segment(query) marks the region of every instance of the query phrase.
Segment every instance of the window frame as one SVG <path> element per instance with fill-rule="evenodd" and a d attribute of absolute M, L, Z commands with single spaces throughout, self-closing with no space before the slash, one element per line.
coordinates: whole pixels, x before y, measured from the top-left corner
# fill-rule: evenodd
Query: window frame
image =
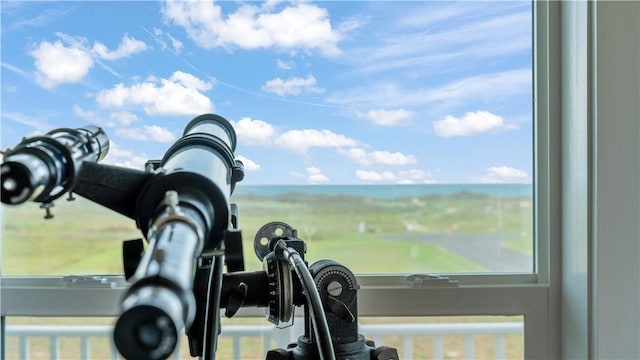
<path fill-rule="evenodd" d="M 509 274 L 439 274 L 443 279 L 416 284 L 407 281 L 407 274 L 359 275 L 359 316 L 445 316 L 486 315 L 524 315 L 525 358 L 557 358 L 559 354 L 559 302 L 561 214 L 561 162 L 559 155 L 562 149 L 560 110 L 561 23 L 559 2 L 547 1 L 533 1 L 533 45 L 534 169 L 534 273 Z M 52 276 L 40 277 L 0 277 L 0 317 L 10 316 L 117 316 L 119 302 L 128 285 L 121 276 L 73 277 Z M 239 316 L 264 316 L 263 309 L 242 309 Z M 398 305 L 401 298 L 402 306 Z"/>

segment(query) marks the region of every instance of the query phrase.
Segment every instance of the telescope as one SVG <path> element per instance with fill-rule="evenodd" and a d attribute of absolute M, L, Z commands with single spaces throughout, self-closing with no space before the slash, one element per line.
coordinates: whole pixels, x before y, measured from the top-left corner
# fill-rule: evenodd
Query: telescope
<path fill-rule="evenodd" d="M 377 347 L 357 331 L 357 281 L 348 268 L 331 260 L 322 260 L 309 266 L 305 260 L 306 245 L 291 225 L 276 221 L 263 225 L 254 238 L 254 251 L 265 269 L 254 272 L 245 272 L 238 208 L 229 201 L 237 183 L 244 179 L 244 164 L 235 158 L 236 134 L 231 124 L 220 115 L 204 114 L 193 119 L 185 128 L 183 135 L 167 150 L 162 159 L 148 161 L 143 171 L 98 163 L 106 153 L 109 141 L 99 128 L 89 127 L 74 130 L 60 129 L 41 137 L 25 140 L 6 154 L 2 167 L 2 201 L 13 206 L 28 200 L 51 202 L 65 192 L 77 194 L 134 220 L 144 238 L 123 241 L 124 276 L 131 283 L 120 303 L 121 313 L 114 326 L 113 339 L 118 350 L 125 359 L 166 359 L 173 353 L 182 333 L 187 335 L 191 356 L 207 360 L 215 359 L 222 308 L 226 317 L 233 317 L 241 307 L 265 307 L 269 321 L 276 325 L 292 322 L 294 307 L 304 307 L 305 333 L 286 349 L 272 349 L 265 357 L 272 360 L 305 359 L 398 359 L 397 350 L 389 347 Z"/>
<path fill-rule="evenodd" d="M 4 159 L 0 169 L 1 177 L 1 199 L 2 203 L 13 205 L 21 204 L 31 199 L 37 202 L 49 203 L 66 193 L 73 185 L 80 166 L 84 162 L 96 162 L 102 160 L 107 155 L 109 148 L 108 138 L 101 128 L 92 125 L 74 129 L 68 128 L 61 128 L 53 130 L 42 136 L 37 136 L 23 139 L 15 148 L 4 153 Z"/>

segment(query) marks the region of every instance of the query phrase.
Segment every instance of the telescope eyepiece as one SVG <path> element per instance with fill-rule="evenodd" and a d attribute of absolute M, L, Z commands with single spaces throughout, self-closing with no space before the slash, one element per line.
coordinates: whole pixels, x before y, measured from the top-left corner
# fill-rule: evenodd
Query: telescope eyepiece
<path fill-rule="evenodd" d="M 159 346 L 166 326 L 161 325 L 163 322 L 167 322 L 165 317 L 158 319 L 161 324 L 159 326 L 158 322 L 150 322 L 142 324 L 136 329 L 135 335 L 136 339 L 140 345 L 144 347 L 149 349 L 153 349 Z"/>
<path fill-rule="evenodd" d="M 2 203 L 9 204 L 19 204 L 28 200 L 34 193 L 45 175 L 37 171 L 40 167 L 29 167 L 30 161 L 37 161 L 37 157 L 33 159 L 24 159 L 24 161 L 11 161 L 3 163 L 0 169 L 1 177 L 1 189 Z"/>
<path fill-rule="evenodd" d="M 179 340 L 180 332 L 185 325 L 182 319 L 184 315 L 182 313 L 183 305 L 179 296 L 171 290 L 165 288 L 152 286 L 145 286 L 134 291 L 127 296 L 123 304 L 127 308 L 119 317 L 114 327 L 114 341 L 117 348 L 124 358 L 129 359 L 151 360 L 166 359 L 173 353 Z"/>

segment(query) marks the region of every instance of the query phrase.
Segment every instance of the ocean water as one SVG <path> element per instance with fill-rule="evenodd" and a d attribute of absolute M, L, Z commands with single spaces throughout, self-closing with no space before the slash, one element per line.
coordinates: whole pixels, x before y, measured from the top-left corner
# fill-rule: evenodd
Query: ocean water
<path fill-rule="evenodd" d="M 240 183 L 235 187 L 234 196 L 262 196 L 267 197 L 283 195 L 289 193 L 299 193 L 313 195 L 339 195 L 360 196 L 385 199 L 408 197 L 417 197 L 427 195 L 439 195 L 448 196 L 463 193 L 468 193 L 498 197 L 533 197 L 533 184 L 418 184 L 396 185 L 244 185 Z"/>

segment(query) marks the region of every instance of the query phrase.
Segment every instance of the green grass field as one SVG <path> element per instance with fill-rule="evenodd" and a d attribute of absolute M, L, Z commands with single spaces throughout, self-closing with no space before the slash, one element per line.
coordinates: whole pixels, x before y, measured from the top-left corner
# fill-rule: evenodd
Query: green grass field
<path fill-rule="evenodd" d="M 239 224 L 243 232 L 244 259 L 247 270 L 261 269 L 262 265 L 254 254 L 253 243 L 256 232 L 264 224 L 273 221 L 283 221 L 296 228 L 299 236 L 308 244 L 306 257 L 309 262 L 327 258 L 336 260 L 358 273 L 416 272 L 487 272 L 491 269 L 437 243 L 421 240 L 445 235 L 454 240 L 471 242 L 475 236 L 494 236 L 499 239 L 499 247 L 515 251 L 526 256 L 532 256 L 532 203 L 530 198 L 497 198 L 466 193 L 450 196 L 425 196 L 418 198 L 377 199 L 359 196 L 339 196 L 290 194 L 274 197 L 243 196 L 231 199 L 239 206 Z M 122 240 L 142 237 L 134 221 L 79 197 L 73 202 L 58 200 L 53 209 L 54 219 L 43 220 L 44 212 L 34 202 L 15 207 L 2 206 L 2 270 L 5 275 L 117 274 L 122 272 L 121 245 Z"/>

